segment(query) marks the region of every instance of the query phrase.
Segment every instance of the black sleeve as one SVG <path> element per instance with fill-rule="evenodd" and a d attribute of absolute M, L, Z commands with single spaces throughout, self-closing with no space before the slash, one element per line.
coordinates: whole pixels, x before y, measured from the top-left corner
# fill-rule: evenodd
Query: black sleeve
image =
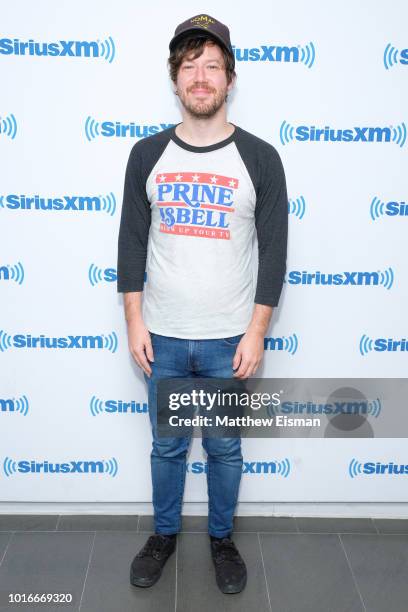
<path fill-rule="evenodd" d="M 288 203 L 285 174 L 281 159 L 276 149 L 270 144 L 240 128 L 237 137 L 236 144 L 250 176 L 256 193 L 255 220 L 258 242 L 258 275 L 254 302 L 276 307 L 279 301 L 286 269 L 288 222 Z"/>
<path fill-rule="evenodd" d="M 118 239 L 117 272 L 117 292 L 126 292 L 143 291 L 149 233 L 151 221 L 151 209 L 146 190 L 146 182 L 153 168 L 169 142 L 168 129 L 160 133 L 137 142 L 133 147 L 130 153 L 126 168 L 123 199 Z"/>
<path fill-rule="evenodd" d="M 288 222 L 288 200 L 285 176 L 283 166 L 278 154 L 265 158 L 260 182 L 258 187 L 255 211 L 255 223 L 258 241 L 258 273 L 256 291 L 254 302 L 274 306 L 278 305 L 286 269 Z"/>

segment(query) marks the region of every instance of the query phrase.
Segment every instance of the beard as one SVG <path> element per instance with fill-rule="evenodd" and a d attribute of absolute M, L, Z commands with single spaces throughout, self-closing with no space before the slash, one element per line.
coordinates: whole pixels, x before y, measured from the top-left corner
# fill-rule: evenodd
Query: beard
<path fill-rule="evenodd" d="M 178 92 L 178 95 L 183 106 L 193 118 L 212 118 L 222 106 L 226 99 L 228 91 L 227 88 L 222 89 L 217 91 L 217 90 L 202 83 L 195 83 L 192 87 L 187 88 L 186 92 Z M 194 101 L 188 98 L 188 94 L 194 89 L 199 87 L 204 88 L 213 95 L 210 100 L 196 100 Z"/>

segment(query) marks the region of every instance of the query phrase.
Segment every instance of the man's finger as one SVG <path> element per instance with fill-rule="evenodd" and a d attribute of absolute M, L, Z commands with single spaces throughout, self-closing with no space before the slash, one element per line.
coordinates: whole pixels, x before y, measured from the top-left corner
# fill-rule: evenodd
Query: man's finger
<path fill-rule="evenodd" d="M 235 371 L 234 377 L 241 378 L 245 374 L 249 367 L 251 365 L 249 361 L 243 359 L 241 362 L 241 364 L 236 373 Z"/>
<path fill-rule="evenodd" d="M 144 352 L 139 349 L 132 350 L 132 354 L 135 360 L 138 365 L 146 374 L 150 376 L 152 372 L 150 367 L 146 359 Z"/>
<path fill-rule="evenodd" d="M 238 368 L 239 364 L 240 364 L 242 355 L 241 350 L 237 349 L 233 359 L 232 366 L 234 370 Z"/>
<path fill-rule="evenodd" d="M 150 340 L 145 342 L 145 349 L 147 357 L 150 362 L 153 362 L 154 360 L 154 356 L 152 344 Z"/>

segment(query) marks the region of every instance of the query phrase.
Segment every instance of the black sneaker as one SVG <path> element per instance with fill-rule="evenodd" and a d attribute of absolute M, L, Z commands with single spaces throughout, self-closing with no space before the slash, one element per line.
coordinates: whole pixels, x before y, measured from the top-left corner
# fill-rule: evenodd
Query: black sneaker
<path fill-rule="evenodd" d="M 154 534 L 148 538 L 147 542 L 134 558 L 131 565 L 130 572 L 130 581 L 132 585 L 140 587 L 150 587 L 161 577 L 162 569 L 170 555 L 174 552 L 176 545 L 176 537 L 171 537 L 159 534 Z"/>
<path fill-rule="evenodd" d="M 219 589 L 224 593 L 229 594 L 238 593 L 244 589 L 247 579 L 247 572 L 245 563 L 239 553 L 234 543 L 229 537 L 217 539 L 211 539 L 211 552 L 213 561 L 215 566 L 216 580 Z"/>

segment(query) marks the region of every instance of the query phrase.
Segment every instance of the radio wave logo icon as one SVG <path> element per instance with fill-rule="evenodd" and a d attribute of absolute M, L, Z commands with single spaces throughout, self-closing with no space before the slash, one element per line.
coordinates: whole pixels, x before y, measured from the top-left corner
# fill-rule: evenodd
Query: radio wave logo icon
<path fill-rule="evenodd" d="M 17 462 L 6 456 L 3 462 L 3 469 L 6 476 L 8 477 L 12 475 L 17 472 Z"/>
<path fill-rule="evenodd" d="M 103 403 L 103 401 L 99 399 L 95 396 L 92 396 L 90 403 L 90 409 L 92 416 L 96 416 L 104 412 Z"/>
<path fill-rule="evenodd" d="M 379 398 L 374 399 L 376 400 L 369 401 L 367 406 L 369 414 L 377 418 L 379 417 L 382 408 L 381 401 Z"/>
<path fill-rule="evenodd" d="M 0 413 L 8 411 L 9 412 L 15 412 L 21 414 L 22 416 L 26 416 L 28 412 L 29 406 L 28 398 L 24 395 L 19 398 L 15 399 L 15 398 L 0 399 Z"/>
<path fill-rule="evenodd" d="M 88 116 L 85 122 L 85 130 L 86 138 L 90 141 L 100 136 L 100 123 L 92 118 L 91 116 Z"/>
<path fill-rule="evenodd" d="M 353 478 L 357 477 L 357 476 L 361 475 L 362 471 L 363 465 L 362 463 L 353 458 L 350 463 L 349 465 L 348 472 L 350 477 Z"/>
<path fill-rule="evenodd" d="M 103 41 L 97 40 L 99 51 L 99 56 L 103 58 L 110 63 L 112 63 L 115 57 L 116 53 L 115 45 L 114 41 L 110 35 L 108 38 Z"/>
<path fill-rule="evenodd" d="M 13 281 L 20 285 L 24 282 L 24 269 L 22 264 L 19 262 L 13 265 L 0 266 L 0 279 L 9 280 Z"/>
<path fill-rule="evenodd" d="M 383 61 L 385 68 L 385 69 L 389 70 L 392 67 L 398 63 L 398 59 L 399 51 L 397 48 L 393 47 L 391 43 L 389 43 L 385 48 L 383 56 Z"/>
<path fill-rule="evenodd" d="M 104 472 L 113 477 L 117 476 L 118 468 L 117 460 L 113 457 L 112 459 L 106 460 L 103 462 L 104 468 Z"/>
<path fill-rule="evenodd" d="M 311 68 L 313 65 L 315 61 L 315 55 L 316 57 L 315 48 L 313 42 L 311 42 L 303 46 L 299 47 L 301 55 L 299 60 L 309 68 Z"/>
<path fill-rule="evenodd" d="M 360 340 L 359 345 L 359 350 L 361 355 L 363 356 L 367 354 L 369 352 L 373 351 L 373 346 L 374 340 L 367 336 L 367 335 L 363 334 Z"/>
<path fill-rule="evenodd" d="M 370 207 L 370 215 L 373 221 L 384 215 L 385 203 L 381 201 L 376 195 L 371 202 Z"/>
<path fill-rule="evenodd" d="M 15 116 L 11 114 L 4 118 L 0 117 L 0 135 L 4 134 L 4 135 L 14 139 L 17 133 L 17 122 Z"/>
<path fill-rule="evenodd" d="M 284 460 L 276 462 L 277 468 L 277 473 L 283 477 L 286 478 L 289 476 L 290 472 L 290 463 L 289 461 L 286 457 Z"/>
<path fill-rule="evenodd" d="M 108 349 L 109 351 L 114 353 L 117 351 L 118 343 L 117 336 L 115 332 L 112 332 L 106 336 L 102 333 L 102 337 L 104 341 L 104 348 Z"/>
<path fill-rule="evenodd" d="M 12 339 L 11 335 L 7 334 L 4 330 L 0 330 L 0 351 L 4 353 L 7 349 L 12 347 Z"/>
<path fill-rule="evenodd" d="M 91 263 L 88 273 L 88 277 L 91 284 L 93 286 L 103 281 L 103 269 Z"/>
<path fill-rule="evenodd" d="M 403 147 L 406 141 L 407 135 L 407 130 L 406 126 L 404 122 L 401 123 L 401 124 L 396 127 L 391 126 L 392 132 L 392 136 L 391 140 L 397 144 L 401 147 Z"/>
<path fill-rule="evenodd" d="M 290 124 L 284 120 L 281 125 L 280 130 L 280 139 L 282 144 L 285 145 L 294 140 L 294 135 L 295 127 Z"/>
<path fill-rule="evenodd" d="M 284 342 L 284 346 L 283 350 L 287 351 L 288 352 L 292 355 L 293 355 L 297 352 L 298 346 L 298 339 L 296 334 L 294 333 L 288 337 L 282 336 L 283 342 Z"/>
<path fill-rule="evenodd" d="M 301 196 L 295 199 L 289 199 L 288 204 L 288 214 L 292 214 L 300 219 L 302 219 L 305 213 L 306 206 L 305 197 Z"/>
<path fill-rule="evenodd" d="M 106 196 L 99 196 L 103 204 L 102 206 L 102 210 L 111 216 L 113 216 L 116 210 L 116 200 L 115 196 L 112 191 Z"/>
<path fill-rule="evenodd" d="M 384 271 L 379 271 L 380 278 L 379 280 L 379 284 L 383 286 L 387 289 L 391 289 L 393 285 L 394 281 L 394 274 L 393 269 L 390 267 Z"/>

